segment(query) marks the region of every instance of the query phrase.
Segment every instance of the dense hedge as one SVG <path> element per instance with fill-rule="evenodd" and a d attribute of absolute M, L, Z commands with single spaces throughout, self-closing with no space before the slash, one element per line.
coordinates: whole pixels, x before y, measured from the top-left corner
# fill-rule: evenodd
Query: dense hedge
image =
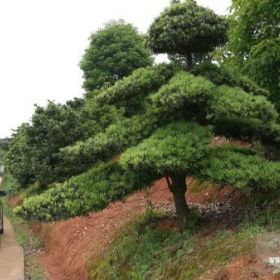
<path fill-rule="evenodd" d="M 70 218 L 79 215 L 83 215 L 91 211 L 96 211 L 101 210 L 107 206 L 112 201 L 123 198 L 128 193 L 132 192 L 135 186 L 140 186 L 137 180 L 137 175 L 127 171 L 125 171 L 116 163 L 111 162 L 109 163 L 103 163 L 96 166 L 81 175 L 73 177 L 62 184 L 58 184 L 40 195 L 30 197 L 24 200 L 23 205 L 15 209 L 16 214 L 27 220 L 36 220 L 45 222 Z"/>

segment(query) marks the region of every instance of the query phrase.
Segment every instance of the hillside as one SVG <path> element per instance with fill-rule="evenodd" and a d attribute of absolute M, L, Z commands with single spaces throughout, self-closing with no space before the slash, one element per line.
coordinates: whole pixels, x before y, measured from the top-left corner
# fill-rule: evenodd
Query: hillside
<path fill-rule="evenodd" d="M 51 101 L 45 106 L 36 105 L 30 122 L 21 124 L 14 132 L 5 153 L 5 168 L 4 187 L 8 194 L 4 201 L 7 213 L 24 229 L 25 250 L 46 269 L 46 276 L 53 280 L 114 280 L 206 279 L 215 280 L 276 279 L 279 275 L 278 247 L 280 182 L 280 124 L 278 88 L 279 56 L 279 13 L 274 13 L 280 6 L 277 2 L 273 7 L 265 0 L 254 0 L 254 4 L 240 0 L 233 1 L 229 17 L 221 16 L 192 0 L 177 0 L 171 2 L 152 22 L 146 34 L 141 34 L 133 25 L 122 20 L 110 21 L 90 35 L 89 44 L 81 59 L 84 95 L 61 104 Z M 33 234 L 44 240 L 44 251 L 33 251 Z M 156 55 L 167 54 L 167 62 L 157 64 Z M 274 15 L 273 21 L 268 15 L 268 9 Z"/>
<path fill-rule="evenodd" d="M 280 225 L 277 217 L 278 210 L 271 209 L 265 212 L 246 206 L 246 199 L 241 197 L 233 188 L 227 187 L 221 188 L 215 185 L 209 184 L 202 185 L 195 181 L 191 183 L 188 193 L 188 204 L 199 210 L 198 216 L 194 216 L 190 224 L 192 231 L 188 231 L 183 234 L 179 234 L 174 214 L 173 198 L 168 190 L 167 182 L 163 179 L 156 182 L 151 189 L 149 195 L 144 192 L 135 193 L 123 201 L 113 203 L 100 213 L 92 213 L 85 217 L 80 217 L 52 224 L 33 224 L 33 232 L 42 237 L 45 244 L 45 252 L 40 258 L 42 263 L 52 280 L 97 279 L 210 279 L 214 280 L 225 279 L 268 279 L 274 279 L 272 272 L 275 268 L 269 266 L 265 263 L 268 252 L 273 253 L 269 247 L 270 238 L 275 238 Z M 279 249 L 277 244 L 273 251 Z"/>

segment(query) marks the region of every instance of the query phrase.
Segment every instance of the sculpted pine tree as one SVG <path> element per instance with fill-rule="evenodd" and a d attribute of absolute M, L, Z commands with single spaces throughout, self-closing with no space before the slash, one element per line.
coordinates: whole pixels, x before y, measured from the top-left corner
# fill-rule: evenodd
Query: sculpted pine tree
<path fill-rule="evenodd" d="M 170 191 L 172 192 L 176 209 L 176 213 L 178 217 L 178 223 L 181 229 L 185 228 L 189 212 L 189 209 L 186 202 L 185 195 L 187 189 L 186 180 L 186 176 L 193 176 L 199 168 L 200 164 L 205 156 L 207 151 L 207 146 L 211 140 L 211 134 L 209 128 L 201 126 L 195 123 L 176 122 L 159 129 L 150 137 L 146 139 L 139 145 L 129 149 L 122 155 L 121 163 L 125 169 L 132 169 L 136 172 L 141 172 L 142 176 L 150 178 L 166 177 Z"/>
<path fill-rule="evenodd" d="M 157 54 L 166 53 L 172 56 L 180 56 L 185 58 L 189 69 L 191 69 L 195 61 L 201 59 L 202 56 L 211 51 L 216 47 L 225 43 L 227 38 L 226 33 L 227 29 L 227 25 L 225 20 L 217 15 L 211 10 L 197 5 L 195 1 L 191 0 L 186 0 L 183 2 L 173 1 L 170 6 L 163 11 L 159 17 L 155 19 L 149 30 L 149 44 L 153 52 Z"/>
<path fill-rule="evenodd" d="M 64 159 L 71 166 L 82 166 L 86 172 L 70 179 L 41 195 L 27 199 L 15 212 L 26 218 L 47 221 L 75 216 L 103 209 L 108 203 L 129 193 L 147 186 L 157 179 L 166 177 L 170 190 L 173 195 L 180 228 L 184 229 L 187 224 L 189 212 L 185 197 L 187 187 L 185 179 L 189 176 L 221 184 L 228 184 L 250 192 L 260 191 L 277 191 L 280 184 L 280 164 L 265 160 L 258 149 L 240 149 L 225 147 L 211 147 L 212 134 L 221 135 L 249 140 L 254 139 L 257 143 L 280 146 L 280 126 L 278 122 L 279 116 L 272 103 L 263 95 L 267 93 L 246 80 L 237 78 L 220 68 L 201 64 L 193 69 L 192 74 L 170 64 L 137 69 L 133 74 L 117 82 L 111 87 L 100 89 L 97 94 L 84 100 L 91 109 L 88 113 L 98 121 L 99 127 L 88 139 L 79 141 L 74 145 L 60 149 L 60 159 Z M 166 52 L 170 54 L 189 56 L 189 69 L 197 56 L 210 51 L 225 40 L 226 23 L 209 10 L 198 6 L 194 1 L 189 0 L 182 3 L 172 3 L 155 22 L 150 29 L 150 42 L 155 52 Z M 109 112 L 115 112 L 114 120 L 110 117 L 105 115 Z M 100 111 L 93 108 L 107 106 Z M 104 127 L 98 120 L 103 117 Z"/>

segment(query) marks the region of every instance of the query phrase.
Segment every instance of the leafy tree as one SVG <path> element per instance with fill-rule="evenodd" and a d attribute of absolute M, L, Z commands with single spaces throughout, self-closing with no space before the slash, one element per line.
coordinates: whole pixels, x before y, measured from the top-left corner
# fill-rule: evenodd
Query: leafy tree
<path fill-rule="evenodd" d="M 280 106 L 278 94 L 280 89 L 280 41 L 279 37 L 280 31 L 280 2 L 276 0 L 269 1 L 265 0 L 254 0 L 250 1 L 242 0 L 235 0 L 232 5 L 232 12 L 230 17 L 229 42 L 229 50 L 234 54 L 227 62 L 232 66 L 245 73 L 260 85 L 270 90 L 273 95 L 273 100 Z"/>
<path fill-rule="evenodd" d="M 128 24 L 121 20 L 107 23 L 104 28 L 91 35 L 89 47 L 85 51 L 85 53 L 81 61 L 80 66 L 84 74 L 84 80 L 83 87 L 87 92 L 91 92 L 95 89 L 99 89 L 103 87 L 107 87 L 113 84 L 118 80 L 131 74 L 133 70 L 143 67 L 148 66 L 152 64 L 151 52 L 145 47 L 144 41 L 144 37 L 138 33 L 136 29 L 130 24 Z"/>
<path fill-rule="evenodd" d="M 23 124 L 17 131 L 13 137 L 7 153 L 5 161 L 8 169 L 11 173 L 18 181 L 22 187 L 35 180 L 39 181 L 44 186 L 55 181 L 59 181 L 64 179 L 68 172 L 68 168 L 61 159 L 59 153 L 60 148 L 74 143 L 83 137 L 83 132 L 80 125 L 79 111 L 83 103 L 81 100 L 76 99 L 64 105 L 56 104 L 50 101 L 46 107 L 36 106 L 35 111 L 32 117 L 31 124 Z"/>
<path fill-rule="evenodd" d="M 35 112 L 32 117 L 32 124 L 28 129 L 28 145 L 32 148 L 31 165 L 36 179 L 44 186 L 52 182 L 65 178 L 65 169 L 59 155 L 59 149 L 74 142 L 83 137 L 83 133 L 80 127 L 80 121 L 77 115 L 80 111 L 76 108 L 81 108 L 75 103 L 69 103 L 65 105 L 56 104 L 50 101 L 46 107 L 36 106 Z"/>
<path fill-rule="evenodd" d="M 21 187 L 22 187 L 33 181 L 35 177 L 32 171 L 31 159 L 32 153 L 32 149 L 28 143 L 28 130 L 31 126 L 28 124 L 22 124 L 15 132 L 12 136 L 9 146 L 8 150 L 5 155 L 5 166 L 6 170 L 12 174 L 12 175 L 17 181 Z"/>
<path fill-rule="evenodd" d="M 166 53 L 174 57 L 174 56 L 186 58 L 185 59 L 190 70 L 196 60 L 201 60 L 201 57 L 218 46 L 224 44 L 227 38 L 226 34 L 227 26 L 226 21 L 217 15 L 211 10 L 197 5 L 195 1 L 191 0 L 186 0 L 183 2 L 174 2 L 167 8 L 163 11 L 159 17 L 155 19 L 149 30 L 149 44 L 154 53 Z"/>

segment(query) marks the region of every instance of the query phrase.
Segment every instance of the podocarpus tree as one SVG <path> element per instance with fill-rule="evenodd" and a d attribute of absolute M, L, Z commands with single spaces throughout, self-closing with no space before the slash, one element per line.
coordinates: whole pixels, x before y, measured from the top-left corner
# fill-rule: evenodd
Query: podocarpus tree
<path fill-rule="evenodd" d="M 184 195 L 186 190 L 185 179 L 189 175 L 220 183 L 228 183 L 241 188 L 277 189 L 280 184 L 280 165 L 267 161 L 260 155 L 230 151 L 211 150 L 208 144 L 212 140 L 209 127 L 223 135 L 260 140 L 274 139 L 274 132 L 278 133 L 276 139 L 280 144 L 278 119 L 278 115 L 273 106 L 261 93 L 266 93 L 253 84 L 249 84 L 242 79 L 233 79 L 229 73 L 214 78 L 210 75 L 203 76 L 204 71 L 194 71 L 195 75 L 184 71 L 172 70 L 165 66 L 137 70 L 133 75 L 118 82 L 113 87 L 100 89 L 96 95 L 91 95 L 92 100 L 97 106 L 102 104 L 124 108 L 125 113 L 114 122 L 109 121 L 98 133 L 87 139 L 65 149 L 61 152 L 69 159 L 73 166 L 83 164 L 85 168 L 92 167 L 88 171 L 61 184 L 39 196 L 28 199 L 17 209 L 17 213 L 29 219 L 53 220 L 87 213 L 92 210 L 100 210 L 110 202 L 128 193 L 148 185 L 158 178 L 164 176 L 169 178 L 170 189 L 174 195 L 177 212 L 182 229 L 186 223 L 188 211 Z M 141 112 L 127 113 L 127 101 L 141 97 L 147 101 Z M 109 162 L 113 167 L 114 171 L 102 163 L 103 168 L 97 168 L 100 162 Z M 198 7 L 193 1 L 170 5 L 189 5 Z M 122 153 L 121 166 L 116 163 Z M 269 170 L 268 176 L 262 170 Z M 196 12 L 191 17 L 197 18 Z M 201 51 L 199 45 L 196 50 Z M 203 28 L 198 23 L 198 28 Z M 94 114 L 94 109 L 90 114 Z"/>
<path fill-rule="evenodd" d="M 130 24 L 128 24 L 121 20 L 117 21 L 112 21 L 106 24 L 104 28 L 99 30 L 90 36 L 90 46 L 86 50 L 80 64 L 80 67 L 84 74 L 83 75 L 84 79 L 83 88 L 88 92 L 107 86 L 108 87 L 118 80 L 131 74 L 134 69 L 148 66 L 152 64 L 151 52 L 146 47 L 144 43 L 144 37 L 138 33 L 136 29 Z"/>
<path fill-rule="evenodd" d="M 202 56 L 211 51 L 216 47 L 225 43 L 227 38 L 226 33 L 227 29 L 227 25 L 225 20 L 217 15 L 211 10 L 197 5 L 194 0 L 186 0 L 183 2 L 175 1 L 167 8 L 161 14 L 153 23 L 150 27 L 149 32 L 149 45 L 154 53 L 158 54 L 165 53 L 172 56 L 184 57 L 188 65 L 190 70 L 196 60 L 200 60 Z"/>
<path fill-rule="evenodd" d="M 209 129 L 205 126 L 200 126 L 196 123 L 180 122 L 176 122 L 159 129 L 150 137 L 137 146 L 129 149 L 124 153 L 121 160 L 121 164 L 128 169 L 133 169 L 136 173 L 139 172 L 144 176 L 154 179 L 161 177 L 166 177 L 169 188 L 173 195 L 179 224 L 182 229 L 186 226 L 187 219 L 189 211 L 185 198 L 186 186 L 186 176 L 191 176 L 195 175 L 200 167 L 201 160 L 206 156 L 207 150 L 207 146 L 211 140 L 211 134 Z M 171 183 L 169 179 L 171 177 Z"/>

